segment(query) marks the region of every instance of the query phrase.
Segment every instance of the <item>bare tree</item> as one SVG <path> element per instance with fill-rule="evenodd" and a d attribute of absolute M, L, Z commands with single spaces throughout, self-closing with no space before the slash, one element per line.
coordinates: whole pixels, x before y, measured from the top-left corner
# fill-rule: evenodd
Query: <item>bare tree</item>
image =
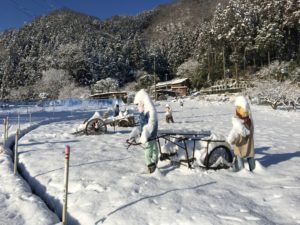
<path fill-rule="evenodd" d="M 35 84 L 37 93 L 46 93 L 49 99 L 57 99 L 61 90 L 66 87 L 71 83 L 73 83 L 73 81 L 70 76 L 68 72 L 64 70 L 50 69 L 48 70 L 43 72 L 42 78 Z"/>
<path fill-rule="evenodd" d="M 60 90 L 58 99 L 69 99 L 73 98 L 86 99 L 90 95 L 90 91 L 87 87 L 83 87 L 75 86 L 77 85 L 73 82 L 71 82 L 71 83 Z"/>
<path fill-rule="evenodd" d="M 281 82 L 280 82 L 273 80 L 260 80 L 254 83 L 255 87 L 246 91 L 246 94 L 250 96 L 253 99 L 257 99 L 259 104 L 260 103 L 265 103 L 269 104 L 275 111 L 279 106 L 281 106 L 289 110 L 292 109 L 296 110 L 297 107 L 300 103 L 300 89 L 294 84 L 289 81 Z"/>

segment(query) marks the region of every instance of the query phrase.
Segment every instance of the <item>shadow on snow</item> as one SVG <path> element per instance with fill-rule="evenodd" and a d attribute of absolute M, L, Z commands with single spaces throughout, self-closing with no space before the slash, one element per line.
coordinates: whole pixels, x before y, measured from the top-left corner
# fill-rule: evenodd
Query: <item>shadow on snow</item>
<path fill-rule="evenodd" d="M 263 146 L 265 147 L 256 148 L 255 151 L 257 154 L 261 154 L 264 156 L 255 160 L 259 161 L 264 167 L 268 167 L 272 165 L 278 164 L 282 162 L 290 160 L 292 158 L 296 157 L 300 157 L 300 152 L 298 151 L 296 151 L 292 153 L 283 153 L 275 154 L 267 152 L 268 151 L 272 148 L 268 146 Z"/>

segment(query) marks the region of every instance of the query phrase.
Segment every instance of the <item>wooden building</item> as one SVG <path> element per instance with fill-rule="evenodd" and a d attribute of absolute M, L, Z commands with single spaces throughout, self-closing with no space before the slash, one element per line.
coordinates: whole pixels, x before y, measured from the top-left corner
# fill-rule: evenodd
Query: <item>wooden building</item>
<path fill-rule="evenodd" d="M 157 92 L 165 90 L 166 91 L 171 91 L 176 93 L 180 96 L 187 96 L 191 87 L 191 82 L 189 78 L 181 78 L 179 79 L 175 79 L 168 81 L 164 82 L 160 82 L 156 84 L 156 90 Z"/>

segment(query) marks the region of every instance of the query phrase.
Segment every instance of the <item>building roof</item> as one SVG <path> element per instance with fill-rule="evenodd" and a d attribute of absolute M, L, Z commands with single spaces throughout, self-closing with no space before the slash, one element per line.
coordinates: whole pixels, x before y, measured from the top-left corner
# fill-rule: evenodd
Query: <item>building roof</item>
<path fill-rule="evenodd" d="M 156 87 L 160 87 L 170 85 L 179 84 L 187 80 L 189 80 L 189 78 L 178 78 L 180 79 L 175 79 L 168 81 L 164 82 L 160 82 L 156 84 Z"/>
<path fill-rule="evenodd" d="M 119 97 L 126 96 L 127 94 L 127 92 L 108 92 L 104 93 L 96 93 L 92 95 L 88 96 L 91 98 L 110 98 L 116 96 L 114 97 Z"/>

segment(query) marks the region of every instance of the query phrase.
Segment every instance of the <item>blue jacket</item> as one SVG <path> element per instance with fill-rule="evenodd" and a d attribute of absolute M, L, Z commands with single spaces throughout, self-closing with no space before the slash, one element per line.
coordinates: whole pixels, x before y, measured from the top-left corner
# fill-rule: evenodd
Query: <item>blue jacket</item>
<path fill-rule="evenodd" d="M 142 134 L 144 126 L 148 124 L 149 118 L 149 113 L 140 113 L 139 117 L 140 125 L 140 131 Z M 148 141 L 156 138 L 157 137 L 158 127 L 158 123 L 156 120 L 152 130 L 150 132 L 150 136 L 148 137 Z"/>
<path fill-rule="evenodd" d="M 115 107 L 114 112 L 114 117 L 117 117 L 119 114 L 119 107 Z"/>

